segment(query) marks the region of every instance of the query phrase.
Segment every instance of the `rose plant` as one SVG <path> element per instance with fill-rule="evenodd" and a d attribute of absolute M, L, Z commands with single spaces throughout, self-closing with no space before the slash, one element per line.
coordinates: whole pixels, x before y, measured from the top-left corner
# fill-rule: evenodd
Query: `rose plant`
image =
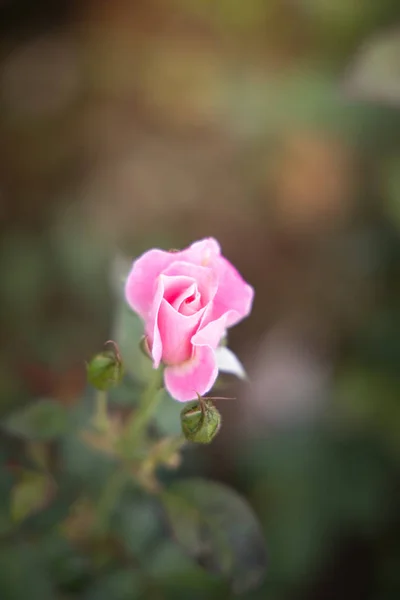
<path fill-rule="evenodd" d="M 28 461 L 14 470 L 16 479 L 3 494 L 10 509 L 10 517 L 1 531 L 14 539 L 37 540 L 37 531 L 43 529 L 43 537 L 50 535 L 57 548 L 72 548 L 87 560 L 87 568 L 70 585 L 81 585 L 81 599 L 104 597 L 122 598 L 119 585 L 123 585 L 128 598 L 161 598 L 170 576 L 157 561 L 157 549 L 167 548 L 168 554 L 185 551 L 188 556 L 190 574 L 194 562 L 206 567 L 234 592 L 245 592 L 260 584 L 265 569 L 265 547 L 259 524 L 251 509 L 236 492 L 219 483 L 195 477 L 181 479 L 178 472 L 171 478 L 161 477 L 162 469 L 178 470 L 187 443 L 209 444 L 219 432 L 222 417 L 214 403 L 217 399 L 204 396 L 215 383 L 220 369 L 243 376 L 243 369 L 235 355 L 222 344 L 226 331 L 250 313 L 254 292 L 228 260 L 222 256 L 218 242 L 208 237 L 181 251 L 150 250 L 134 261 L 124 279 L 122 300 L 116 314 L 125 315 L 105 349 L 95 355 L 87 365 L 87 379 L 91 387 L 74 409 L 48 399 L 41 399 L 11 414 L 2 425 L 8 433 L 24 443 Z M 62 579 L 51 584 L 63 597 L 71 592 Z M 163 410 L 168 404 L 173 411 L 173 424 L 170 428 L 163 420 Z M 189 587 L 182 597 L 192 597 L 197 584 L 188 578 Z M 184 584 L 177 579 L 175 584 L 180 595 Z M 175 400 L 184 403 L 179 417 Z M 57 444 L 57 461 L 51 460 Z M 63 470 L 68 486 L 62 485 Z M 121 298 L 120 277 L 117 294 Z M 141 354 L 145 345 L 147 358 Z"/>

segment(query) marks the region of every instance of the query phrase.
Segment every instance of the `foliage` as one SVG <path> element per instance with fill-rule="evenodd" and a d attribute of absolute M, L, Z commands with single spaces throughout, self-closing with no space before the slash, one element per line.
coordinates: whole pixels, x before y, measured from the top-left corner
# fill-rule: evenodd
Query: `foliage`
<path fill-rule="evenodd" d="M 174 586 L 185 587 L 185 570 L 194 570 L 199 581 L 203 578 L 195 563 L 227 579 L 234 589 L 245 591 L 259 583 L 264 571 L 264 544 L 259 525 L 248 506 L 234 491 L 205 480 L 190 480 L 164 487 L 156 476 L 160 468 L 174 469 L 180 465 L 180 452 L 186 440 L 182 435 L 165 434 L 165 422 L 151 433 L 148 428 L 160 402 L 168 402 L 165 391 L 160 389 L 160 373 L 150 371 L 149 381 L 144 385 L 139 372 L 135 381 L 135 364 L 129 363 L 130 377 L 124 382 L 121 373 L 124 361 L 115 342 L 114 351 L 94 356 L 87 367 L 88 378 L 97 388 L 93 414 L 93 396 L 82 398 L 72 410 L 52 400 L 39 400 L 7 416 L 2 423 L 5 431 L 21 440 L 31 464 L 30 470 L 17 463 L 12 469 L 12 478 L 7 474 L 3 498 L 4 531 L 15 550 L 10 559 L 24 565 L 34 551 L 30 543 L 33 531 L 42 551 L 35 563 L 34 579 L 17 583 L 20 572 L 9 568 L 0 580 L 1 597 L 22 599 L 31 585 L 45 598 L 56 594 L 71 593 L 80 598 L 123 598 L 150 597 L 164 587 L 164 578 L 170 578 Z M 171 527 L 176 540 L 188 554 L 182 573 L 168 572 L 164 563 L 161 576 L 153 560 L 154 550 L 167 541 Z M 119 397 L 125 392 L 130 410 L 126 417 L 108 403 L 105 389 L 109 388 L 111 371 L 111 388 L 120 382 Z M 129 345 L 140 347 L 141 335 L 131 335 Z M 56 448 L 59 461 L 53 462 L 52 454 Z M 211 412 L 210 401 L 206 399 L 206 410 Z M 117 381 L 113 375 L 117 364 Z M 127 316 L 126 327 L 131 330 Z"/>

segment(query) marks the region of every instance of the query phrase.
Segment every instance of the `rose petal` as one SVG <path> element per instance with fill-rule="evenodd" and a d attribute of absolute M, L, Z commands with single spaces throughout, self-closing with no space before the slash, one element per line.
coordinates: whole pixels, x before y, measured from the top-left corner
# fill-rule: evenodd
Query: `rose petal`
<path fill-rule="evenodd" d="M 226 325 L 229 314 L 227 313 L 223 314 L 219 319 L 209 321 L 210 315 L 213 311 L 213 307 L 211 303 L 207 308 L 199 328 L 191 340 L 194 345 L 208 345 L 213 348 L 217 348 L 225 332 L 227 325 Z M 208 323 L 203 326 L 204 322 Z"/>
<path fill-rule="evenodd" d="M 158 249 L 154 249 L 145 253 L 134 262 L 125 284 L 125 296 L 128 303 L 134 311 L 138 313 L 143 319 L 146 319 L 151 308 L 155 292 L 155 282 L 158 276 L 168 268 L 172 263 L 181 261 L 205 266 L 212 263 L 216 257 L 220 256 L 220 247 L 217 241 L 212 238 L 207 238 L 196 242 L 184 250 L 176 252 L 169 252 Z M 179 273 L 183 275 L 189 275 L 189 273 Z"/>
<path fill-rule="evenodd" d="M 156 370 L 159 366 L 162 358 L 163 346 L 158 325 L 158 315 L 161 303 L 164 293 L 164 285 L 163 276 L 158 276 L 157 285 L 150 310 L 148 314 L 148 318 L 145 325 L 145 331 L 153 360 L 153 366 Z"/>
<path fill-rule="evenodd" d="M 176 260 L 176 254 L 157 249 L 153 249 L 145 253 L 134 262 L 131 271 L 128 276 L 125 286 L 125 296 L 128 303 L 134 311 L 136 311 L 143 319 L 147 319 L 150 310 L 153 304 L 156 291 L 156 282 L 157 278 L 170 264 Z"/>
<path fill-rule="evenodd" d="M 182 365 L 170 366 L 165 369 L 164 378 L 166 387 L 171 396 L 181 402 L 189 401 L 197 398 L 197 393 L 203 395 L 211 389 L 218 375 L 218 370 L 214 350 L 207 346 L 197 346 L 193 358 Z"/>
<path fill-rule="evenodd" d="M 205 238 L 194 243 L 190 246 L 180 251 L 174 253 L 175 259 L 177 261 L 182 261 L 201 266 L 207 266 L 214 262 L 217 257 L 220 256 L 220 244 L 213 238 Z"/>
<path fill-rule="evenodd" d="M 204 239 L 194 243 L 188 248 L 179 253 L 176 257 L 177 259 L 191 262 L 198 265 L 207 266 L 211 265 L 220 254 L 220 244 L 213 238 L 204 238 Z"/>
<path fill-rule="evenodd" d="M 181 314 L 189 316 L 194 314 L 201 310 L 202 306 L 202 299 L 197 289 L 196 289 L 192 296 L 187 297 L 180 305 L 178 309 L 177 309 Z"/>
<path fill-rule="evenodd" d="M 176 365 L 187 361 L 191 359 L 193 351 L 191 340 L 198 327 L 205 308 L 192 315 L 185 315 L 178 312 L 164 299 L 162 298 L 157 318 L 158 329 L 162 342 L 162 359 L 165 364 L 172 365 Z"/>
<path fill-rule="evenodd" d="M 197 287 L 196 281 L 192 277 L 184 276 L 171 276 L 163 275 L 164 295 L 165 300 L 174 307 L 178 312 L 182 303 L 186 299 L 196 293 Z"/>
<path fill-rule="evenodd" d="M 212 268 L 199 265 L 179 260 L 180 261 L 175 261 L 164 271 L 165 275 L 172 276 L 190 277 L 195 281 L 202 299 L 202 307 L 212 299 L 213 299 L 217 291 L 218 285 L 218 273 Z"/>
<path fill-rule="evenodd" d="M 226 325 L 228 327 L 232 326 L 248 315 L 251 311 L 254 294 L 254 289 L 248 284 L 243 279 L 239 273 L 228 260 L 220 256 L 217 263 L 217 268 L 219 276 L 218 288 L 213 301 L 214 306 L 212 319 L 218 319 L 221 315 L 228 314 Z"/>

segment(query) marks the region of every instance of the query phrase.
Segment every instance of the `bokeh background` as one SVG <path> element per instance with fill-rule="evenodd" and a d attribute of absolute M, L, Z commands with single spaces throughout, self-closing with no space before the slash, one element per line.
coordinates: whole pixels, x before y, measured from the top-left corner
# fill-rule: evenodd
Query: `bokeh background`
<path fill-rule="evenodd" d="M 268 550 L 268 569 L 263 587 L 244 596 L 250 599 L 355 600 L 394 600 L 400 597 L 400 37 L 399 0 L 104 0 L 58 1 L 0 0 L 0 418 L 38 398 L 50 398 L 80 415 L 79 407 L 86 388 L 84 362 L 112 336 L 116 307 L 114 288 L 121 264 L 151 247 L 179 248 L 208 235 L 218 238 L 225 254 L 257 290 L 253 315 L 230 333 L 230 344 L 249 372 L 250 384 L 229 381 L 225 391 L 237 399 L 219 404 L 223 417 L 222 431 L 211 447 L 192 450 L 181 473 L 207 476 L 231 485 L 247 498 L 262 524 Z M 127 569 L 113 573 L 93 569 L 72 541 L 67 549 L 45 532 L 44 524 L 27 544 L 1 533 L 0 564 L 1 600 L 40 599 L 126 600 L 137 597 Z M 180 554 L 167 549 L 158 561 L 177 584 L 174 598 L 228 597 Z M 104 477 L 100 470 L 67 440 L 56 455 L 79 480 Z M 7 490 L 16 476 L 18 443 L 2 431 L 0 487 Z M 143 541 L 148 533 L 144 521 L 132 522 L 129 536 Z M 8 505 L 0 499 L 2 530 Z M 162 588 L 147 597 L 163 598 Z"/>

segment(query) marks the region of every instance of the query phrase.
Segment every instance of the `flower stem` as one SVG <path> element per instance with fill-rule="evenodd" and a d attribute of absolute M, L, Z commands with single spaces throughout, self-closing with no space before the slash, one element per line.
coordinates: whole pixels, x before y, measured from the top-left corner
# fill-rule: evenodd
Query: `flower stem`
<path fill-rule="evenodd" d="M 160 389 L 161 391 L 162 374 L 160 369 L 154 372 L 145 390 L 138 408 L 128 421 L 123 438 L 123 448 L 127 458 L 134 456 L 140 448 L 145 440 L 148 425 L 156 409 L 161 398 Z"/>
<path fill-rule="evenodd" d="M 96 394 L 96 409 L 95 414 L 93 420 L 93 424 L 96 429 L 100 432 L 105 432 L 108 428 L 109 423 L 107 405 L 107 392 L 102 390 L 98 390 Z"/>

